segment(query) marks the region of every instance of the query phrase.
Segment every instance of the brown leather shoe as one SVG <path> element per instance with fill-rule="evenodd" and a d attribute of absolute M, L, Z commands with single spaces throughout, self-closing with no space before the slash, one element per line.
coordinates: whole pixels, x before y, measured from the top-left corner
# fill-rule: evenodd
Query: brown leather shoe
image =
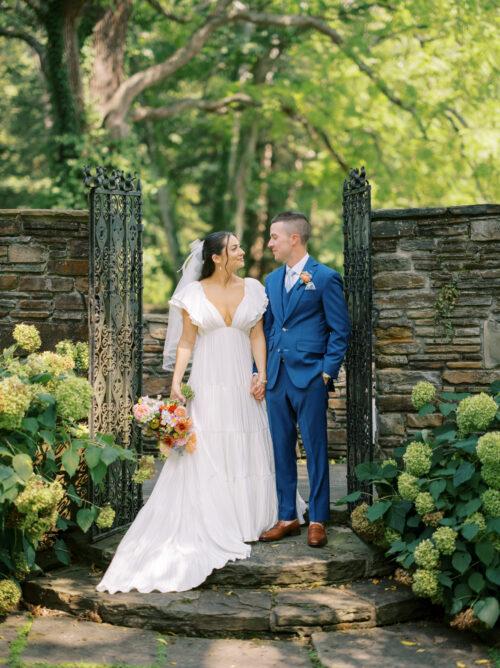
<path fill-rule="evenodd" d="M 286 536 L 295 536 L 301 534 L 300 525 L 298 518 L 289 523 L 288 522 L 280 520 L 269 530 L 263 533 L 259 538 L 260 541 L 265 542 L 270 542 L 280 540 Z"/>
<path fill-rule="evenodd" d="M 322 547 L 326 545 L 328 541 L 326 529 L 323 523 L 315 523 L 313 524 L 309 524 L 308 531 L 308 545 L 311 547 Z"/>

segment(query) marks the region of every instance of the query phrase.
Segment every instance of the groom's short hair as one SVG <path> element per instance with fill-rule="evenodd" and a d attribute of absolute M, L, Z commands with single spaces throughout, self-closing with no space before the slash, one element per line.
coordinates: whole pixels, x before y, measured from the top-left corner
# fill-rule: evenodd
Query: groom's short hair
<path fill-rule="evenodd" d="M 271 224 L 278 222 L 283 222 L 285 225 L 289 233 L 297 233 L 300 235 L 302 243 L 305 245 L 308 241 L 311 235 L 311 225 L 306 215 L 297 211 L 285 211 L 278 214 L 271 220 Z"/>

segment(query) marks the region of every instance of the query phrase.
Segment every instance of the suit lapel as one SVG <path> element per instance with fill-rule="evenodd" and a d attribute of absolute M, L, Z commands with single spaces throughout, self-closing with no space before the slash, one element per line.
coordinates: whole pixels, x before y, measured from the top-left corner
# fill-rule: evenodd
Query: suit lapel
<path fill-rule="evenodd" d="M 291 292 L 288 304 L 284 314 L 284 322 L 290 317 L 297 306 L 305 290 L 305 286 L 299 278 Z M 318 263 L 310 256 L 307 261 L 304 267 L 303 272 L 307 271 L 313 274 L 313 269 Z"/>
<path fill-rule="evenodd" d="M 284 280 L 285 270 L 285 265 L 279 268 L 273 276 L 272 287 L 272 293 L 271 297 L 273 310 L 281 322 L 284 318 L 282 293 Z"/>

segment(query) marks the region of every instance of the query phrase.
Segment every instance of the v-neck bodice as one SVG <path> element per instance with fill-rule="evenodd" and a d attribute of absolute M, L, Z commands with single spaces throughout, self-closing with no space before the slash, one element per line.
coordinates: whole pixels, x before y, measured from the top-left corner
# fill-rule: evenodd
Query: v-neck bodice
<path fill-rule="evenodd" d="M 198 281 L 205 298 L 208 303 L 217 313 L 226 327 L 232 327 L 236 316 L 240 307 L 244 301 L 246 297 L 247 293 L 246 282 L 246 277 L 243 281 L 243 296 L 236 307 L 236 308 L 231 319 L 231 324 L 227 325 L 226 321 L 219 309 L 215 305 L 208 297 L 203 286 L 200 281 Z"/>

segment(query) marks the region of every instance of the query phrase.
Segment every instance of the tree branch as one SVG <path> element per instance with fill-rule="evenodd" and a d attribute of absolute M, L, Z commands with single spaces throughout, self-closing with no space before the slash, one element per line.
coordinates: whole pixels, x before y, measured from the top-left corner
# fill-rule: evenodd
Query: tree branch
<path fill-rule="evenodd" d="M 15 39 L 20 39 L 26 42 L 37 54 L 39 58 L 42 71 L 46 74 L 46 69 L 45 50 L 43 46 L 36 38 L 22 30 L 18 29 L 10 29 L 0 28 L 0 37 L 3 37 Z"/>
<path fill-rule="evenodd" d="M 166 18 L 175 22 L 182 24 L 188 23 L 190 19 L 184 17 L 178 16 L 164 9 L 161 4 L 158 0 L 146 0 L 148 4 L 160 14 Z"/>
<path fill-rule="evenodd" d="M 239 93 L 217 100 L 209 100 L 197 98 L 187 98 L 177 101 L 171 105 L 157 108 L 143 106 L 135 108 L 131 114 L 132 121 L 142 121 L 146 119 L 163 119 L 172 117 L 188 109 L 196 109 L 208 112 L 223 113 L 227 113 L 229 106 L 234 106 L 238 109 L 249 106 L 260 106 L 260 103 L 254 100 L 249 96 L 243 93 Z"/>

